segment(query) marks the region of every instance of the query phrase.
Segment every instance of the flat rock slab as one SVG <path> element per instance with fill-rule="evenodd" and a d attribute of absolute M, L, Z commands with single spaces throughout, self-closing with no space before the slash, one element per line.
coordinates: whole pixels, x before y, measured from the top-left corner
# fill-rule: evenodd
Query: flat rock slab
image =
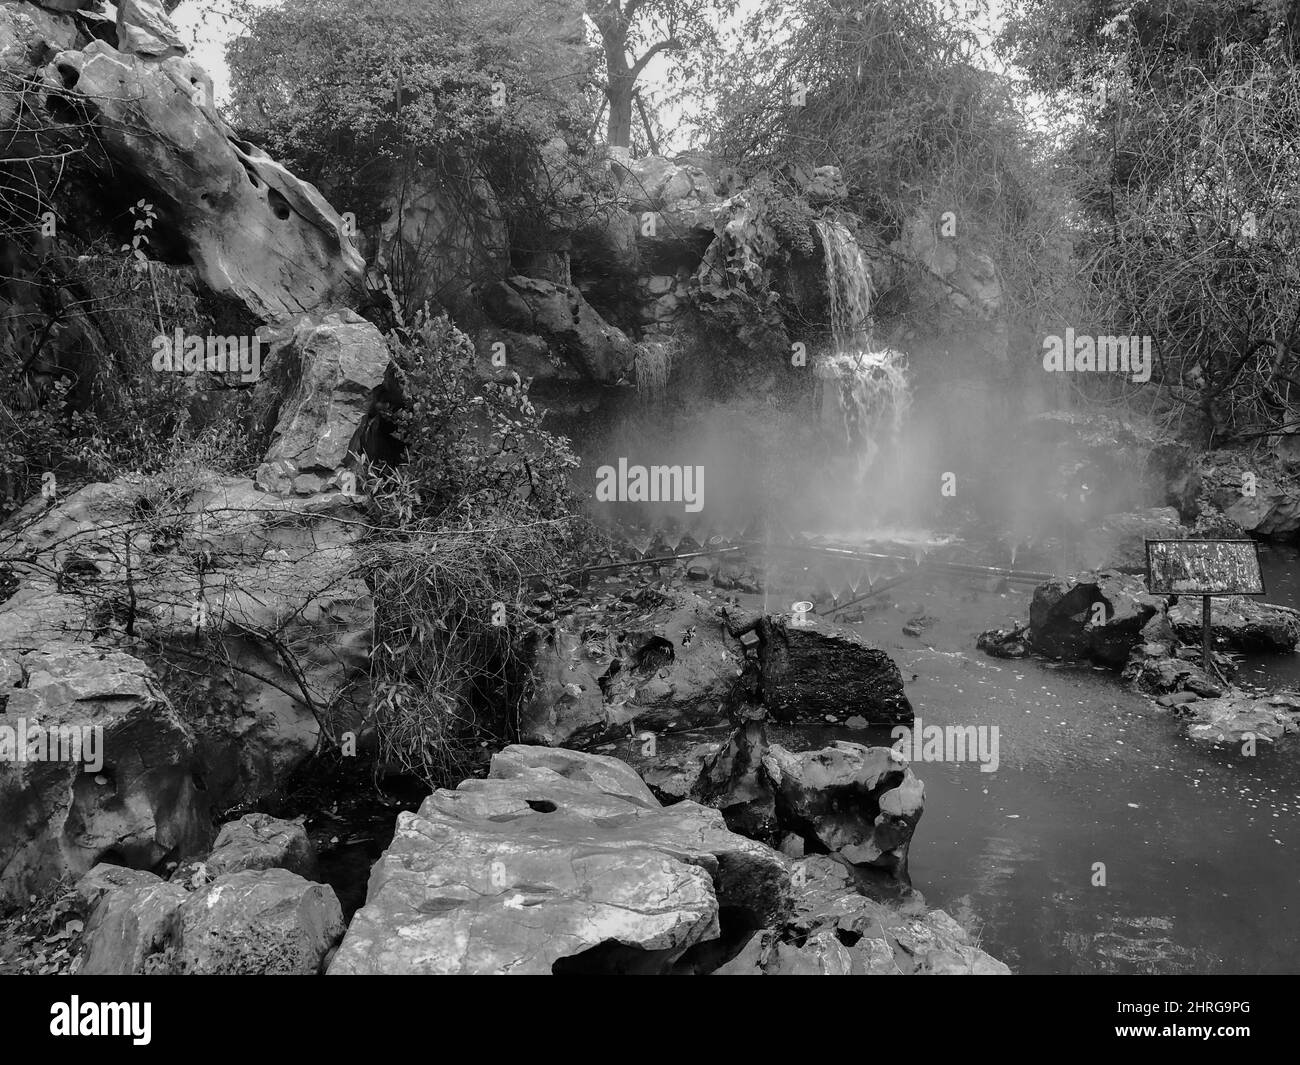
<path fill-rule="evenodd" d="M 494 757 L 490 777 L 431 794 L 417 813 L 401 813 L 393 843 L 372 871 L 366 905 L 358 912 L 330 969 L 330 974 L 625 972 L 668 972 L 685 963 L 692 948 L 705 947 L 723 934 L 720 908 L 743 910 L 750 928 L 773 922 L 786 909 L 789 874 L 781 857 L 768 847 L 729 832 L 719 812 L 688 801 L 661 808 L 632 769 L 611 758 L 513 745 Z"/>

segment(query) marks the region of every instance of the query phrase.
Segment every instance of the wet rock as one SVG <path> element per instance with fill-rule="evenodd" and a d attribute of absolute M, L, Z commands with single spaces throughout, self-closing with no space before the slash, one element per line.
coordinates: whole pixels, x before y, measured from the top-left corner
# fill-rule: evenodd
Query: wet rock
<path fill-rule="evenodd" d="M 750 929 L 780 922 L 788 905 L 789 875 L 782 858 L 769 848 L 728 831 L 719 813 L 689 801 L 663 808 L 603 790 L 609 783 L 604 762 L 583 777 L 577 766 L 590 756 L 566 754 L 567 776 L 545 766 L 554 751 L 515 746 L 504 752 L 510 766 L 499 770 L 496 758 L 487 780 L 466 780 L 454 791 L 438 790 L 416 812 L 400 814 L 394 842 L 372 871 L 366 905 L 358 912 L 330 969 L 331 974 L 412 973 L 666 972 L 693 968 L 694 957 L 728 934 L 729 913 Z M 614 789 L 626 792 L 632 782 L 620 777 Z"/>
<path fill-rule="evenodd" d="M 1125 664 L 1132 649 L 1139 641 L 1144 625 L 1164 609 L 1164 598 L 1148 594 L 1143 579 L 1106 570 L 1101 573 L 1085 573 L 1072 578 L 1055 578 L 1035 587 L 1030 609 L 1030 631 L 1033 650 L 1053 658 L 1070 659 L 1088 658 L 1113 668 L 1120 668 Z"/>
<path fill-rule="evenodd" d="M 1300 730 L 1300 693 L 1280 692 L 1267 695 L 1255 695 L 1233 688 L 1221 697 L 1201 700 L 1173 708 L 1185 721 L 1188 736 L 1193 739 L 1216 744 L 1239 745 L 1249 739 L 1271 743 L 1286 734 Z"/>
<path fill-rule="evenodd" d="M 763 579 L 759 571 L 751 563 L 723 560 L 712 580 L 716 587 L 728 590 L 734 590 L 750 594 L 761 594 L 763 590 Z"/>
<path fill-rule="evenodd" d="M 351 453 L 362 454 L 365 450 L 358 438 L 391 362 L 388 346 L 376 327 L 352 311 L 344 311 L 314 316 L 303 316 L 273 344 L 276 375 L 284 377 L 282 390 L 289 395 L 281 408 L 270 446 L 255 479 L 265 491 L 311 495 L 340 485 L 340 477 Z"/>
<path fill-rule="evenodd" d="M 795 753 L 773 744 L 762 760 L 763 771 L 775 794 L 778 819 L 782 825 L 803 837 L 805 843 L 840 855 L 851 863 L 882 869 L 898 879 L 906 878 L 908 846 L 924 808 L 924 785 L 913 775 L 905 759 L 889 748 L 865 746 L 840 740 L 827 749 Z"/>
<path fill-rule="evenodd" d="M 1140 691 L 1155 695 L 1187 692 L 1199 697 L 1212 698 L 1222 695 L 1225 687 L 1222 681 L 1207 674 L 1199 663 L 1190 657 L 1172 654 L 1165 646 L 1141 644 L 1134 649 L 1121 677 Z M 1223 669 L 1232 665 L 1228 660 L 1216 659 L 1216 666 Z"/>
<path fill-rule="evenodd" d="M 923 903 L 899 907 L 868 898 L 854 891 L 852 878 L 840 864 L 827 856 L 814 856 L 793 863 L 794 898 L 790 918 L 783 926 L 757 932 L 733 959 L 717 970 L 717 975 L 940 975 L 1009 975 L 1011 970 L 975 945 L 968 933 L 943 910 L 925 910 Z"/>
<path fill-rule="evenodd" d="M 1189 532 L 1182 524 L 1177 510 L 1171 506 L 1110 515 L 1084 534 L 1081 550 L 1083 563 L 1089 570 L 1113 570 L 1126 573 L 1146 573 L 1146 540 L 1171 540 L 1188 538 Z"/>
<path fill-rule="evenodd" d="M 1244 653 L 1263 652 L 1294 652 L 1300 637 L 1300 614 L 1241 596 L 1211 597 L 1211 625 L 1214 643 L 1217 648 Z M 1189 643 L 1199 644 L 1202 638 L 1202 606 L 1199 597 L 1183 597 L 1169 611 L 1169 618 L 1178 636 Z"/>
<path fill-rule="evenodd" d="M 213 879 L 222 875 L 247 870 L 282 868 L 310 880 L 318 878 L 316 851 L 301 824 L 276 818 L 264 813 L 250 813 L 221 827 L 212 851 L 205 860 L 207 874 Z"/>
<path fill-rule="evenodd" d="M 912 723 L 913 710 L 904 692 L 901 674 L 892 659 L 882 650 L 871 646 L 850 630 L 837 628 L 811 616 L 800 624 L 790 615 L 771 615 L 758 622 L 760 683 L 761 699 L 775 721 L 820 720 L 829 714 L 840 720 L 855 715 L 865 716 L 873 723 Z"/>
<path fill-rule="evenodd" d="M 729 828 L 748 837 L 776 845 L 784 834 L 777 818 L 775 793 L 763 767 L 763 758 L 769 749 L 763 720 L 749 720 L 736 729 L 714 757 L 707 762 L 692 793 L 694 799 L 721 811 Z"/>
<path fill-rule="evenodd" d="M 0 739 L 0 899 L 18 899 L 47 888 L 66 875 L 80 877 L 106 858 L 122 864 L 151 869 L 169 857 L 198 852 L 208 841 L 206 802 L 195 786 L 195 738 L 158 687 L 153 671 L 128 654 L 57 642 L 19 657 L 20 686 L 10 691 Z M 52 733 L 77 742 L 77 748 L 63 748 L 63 760 L 17 760 L 18 741 Z M 45 742 L 25 753 L 50 753 Z"/>
<path fill-rule="evenodd" d="M 992 629 L 979 634 L 976 641 L 977 648 L 994 657 L 1012 659 L 1028 657 L 1032 652 L 1029 641 L 1030 637 L 1028 624 L 1014 626 L 1010 629 Z"/>
<path fill-rule="evenodd" d="M 923 614 L 908 620 L 902 627 L 903 634 L 911 637 L 918 638 L 931 628 L 939 619 Z"/>

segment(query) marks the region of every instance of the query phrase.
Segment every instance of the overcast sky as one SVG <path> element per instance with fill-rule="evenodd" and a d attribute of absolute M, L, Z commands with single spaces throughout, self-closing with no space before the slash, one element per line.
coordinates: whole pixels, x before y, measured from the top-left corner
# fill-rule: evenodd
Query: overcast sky
<path fill-rule="evenodd" d="M 171 16 L 179 33 L 190 45 L 194 56 L 211 74 L 218 104 L 227 99 L 229 91 L 229 72 L 224 59 L 224 44 L 242 31 L 242 25 L 230 15 L 230 0 L 184 0 Z M 991 42 L 1003 19 L 1002 12 L 1007 0 L 933 0 L 935 7 L 965 13 L 983 46 L 983 56 L 988 68 L 1008 73 L 992 54 Z M 661 54 L 649 64 L 641 79 L 645 94 L 652 100 L 668 90 L 670 77 L 668 60 Z M 667 108 L 660 112 L 665 131 L 671 135 L 679 126 L 690 127 Z M 757 5 L 757 0 L 741 0 L 735 22 L 741 22 Z M 663 146 L 665 150 L 680 151 L 690 146 L 676 137 Z M 281 0 L 252 0 L 260 6 L 272 6 Z M 594 42 L 596 31 L 589 27 Z M 683 129 L 687 140 L 690 129 Z"/>

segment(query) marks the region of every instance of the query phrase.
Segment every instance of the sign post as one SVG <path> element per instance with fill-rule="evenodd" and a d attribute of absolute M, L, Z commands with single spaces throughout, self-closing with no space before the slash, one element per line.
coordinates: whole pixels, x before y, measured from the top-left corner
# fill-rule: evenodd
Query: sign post
<path fill-rule="evenodd" d="M 1231 595 L 1264 595 L 1265 591 L 1258 558 L 1257 543 L 1252 540 L 1147 540 L 1147 587 L 1152 594 L 1197 595 L 1202 597 L 1202 636 L 1203 666 L 1208 673 L 1212 670 L 1213 651 L 1211 597 Z"/>

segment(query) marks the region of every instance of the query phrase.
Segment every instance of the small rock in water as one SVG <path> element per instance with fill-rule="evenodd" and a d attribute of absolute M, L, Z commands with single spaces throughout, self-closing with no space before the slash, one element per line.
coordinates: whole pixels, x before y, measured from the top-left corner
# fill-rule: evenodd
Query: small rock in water
<path fill-rule="evenodd" d="M 860 715 L 853 715 L 844 722 L 846 726 L 853 729 L 863 729 L 867 728 L 869 724 L 866 718 Z"/>

